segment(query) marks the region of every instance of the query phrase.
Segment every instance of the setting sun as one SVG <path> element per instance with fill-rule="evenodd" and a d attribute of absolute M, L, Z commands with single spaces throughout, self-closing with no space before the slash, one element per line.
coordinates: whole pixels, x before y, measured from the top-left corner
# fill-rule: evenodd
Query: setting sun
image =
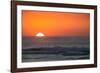
<path fill-rule="evenodd" d="M 39 37 L 43 37 L 44 35 L 44 34 L 40 32 L 41 33 L 37 33 L 36 36 Z"/>

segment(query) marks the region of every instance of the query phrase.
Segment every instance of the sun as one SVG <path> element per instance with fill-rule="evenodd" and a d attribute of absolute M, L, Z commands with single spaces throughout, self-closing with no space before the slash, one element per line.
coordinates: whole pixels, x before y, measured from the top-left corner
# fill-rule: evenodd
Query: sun
<path fill-rule="evenodd" d="M 41 37 L 46 36 L 42 33 L 40 32 L 36 34 L 37 37 Z"/>

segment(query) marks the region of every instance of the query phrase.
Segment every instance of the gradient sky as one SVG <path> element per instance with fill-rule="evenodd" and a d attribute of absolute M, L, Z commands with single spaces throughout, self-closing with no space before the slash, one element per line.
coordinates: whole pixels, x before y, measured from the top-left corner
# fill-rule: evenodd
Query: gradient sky
<path fill-rule="evenodd" d="M 89 29 L 90 19 L 90 15 L 87 13 L 79 13 L 63 12 L 54 12 L 40 11 L 24 10 L 22 12 L 22 35 L 25 36 L 34 36 L 38 33 L 40 32 L 44 34 L 46 36 L 87 36 L 89 35 L 89 31 L 90 27 Z"/>

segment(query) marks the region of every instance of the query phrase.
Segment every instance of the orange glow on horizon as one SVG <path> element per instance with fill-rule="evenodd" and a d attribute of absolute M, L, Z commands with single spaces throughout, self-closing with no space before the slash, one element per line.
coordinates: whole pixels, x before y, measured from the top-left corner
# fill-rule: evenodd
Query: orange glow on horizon
<path fill-rule="evenodd" d="M 45 34 L 47 36 L 89 36 L 89 32 L 90 28 L 89 29 L 90 23 L 90 15 L 87 13 L 79 13 L 63 12 L 54 12 L 40 11 L 24 10 L 22 12 L 22 35 L 25 36 L 34 36 L 38 33 L 40 32 Z"/>

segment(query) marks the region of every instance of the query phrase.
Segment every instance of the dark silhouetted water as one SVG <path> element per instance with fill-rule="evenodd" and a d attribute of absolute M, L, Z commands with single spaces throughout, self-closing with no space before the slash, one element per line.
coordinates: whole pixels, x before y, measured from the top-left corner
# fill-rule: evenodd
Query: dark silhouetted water
<path fill-rule="evenodd" d="M 89 59 L 90 52 L 89 47 L 90 43 L 89 45 L 89 38 L 87 37 L 22 37 L 22 62 L 31 62 L 46 61 L 52 61 L 67 60 L 74 60 L 85 59 Z"/>

